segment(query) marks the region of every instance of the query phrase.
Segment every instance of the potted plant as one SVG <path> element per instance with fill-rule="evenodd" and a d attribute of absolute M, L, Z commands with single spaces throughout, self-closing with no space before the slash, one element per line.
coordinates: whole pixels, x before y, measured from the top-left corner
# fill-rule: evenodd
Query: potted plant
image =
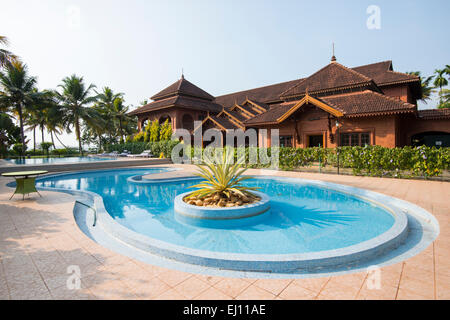
<path fill-rule="evenodd" d="M 217 156 L 212 159 L 208 157 L 204 157 L 204 163 L 197 165 L 198 169 L 197 175 L 205 179 L 200 183 L 191 187 L 198 189 L 188 194 L 183 200 L 188 204 L 202 207 L 232 207 L 241 206 L 254 203 L 262 200 L 259 196 L 251 192 L 260 189 L 256 187 L 247 187 L 241 183 L 252 178 L 251 176 L 242 176 L 248 170 L 242 166 L 243 161 L 233 162 L 234 153 L 223 149 L 222 157 Z"/>

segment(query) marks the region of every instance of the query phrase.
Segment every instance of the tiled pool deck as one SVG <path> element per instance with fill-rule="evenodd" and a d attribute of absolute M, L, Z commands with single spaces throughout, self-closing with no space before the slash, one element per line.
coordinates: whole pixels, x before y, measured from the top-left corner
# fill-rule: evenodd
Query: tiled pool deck
<path fill-rule="evenodd" d="M 440 223 L 440 235 L 434 243 L 424 251 L 409 260 L 381 269 L 381 289 L 370 289 L 367 272 L 313 279 L 241 279 L 192 274 L 149 265 L 113 252 L 95 243 L 78 229 L 73 217 L 74 198 L 66 193 L 42 192 L 43 198 L 34 195 L 22 202 L 19 196 L 9 202 L 12 189 L 5 186 L 11 179 L 0 178 L 0 299 L 214 299 L 450 299 L 450 182 L 435 181 L 401 180 L 305 173 L 280 172 L 276 175 L 328 181 L 371 190 L 409 201 L 423 207 L 434 215 Z M 81 289 L 69 291 L 67 284 L 69 277 L 67 268 L 73 265 L 79 266 L 81 273 Z M 250 174 L 259 174 L 259 170 L 251 170 Z M 193 169 L 185 165 L 183 169 Z"/>

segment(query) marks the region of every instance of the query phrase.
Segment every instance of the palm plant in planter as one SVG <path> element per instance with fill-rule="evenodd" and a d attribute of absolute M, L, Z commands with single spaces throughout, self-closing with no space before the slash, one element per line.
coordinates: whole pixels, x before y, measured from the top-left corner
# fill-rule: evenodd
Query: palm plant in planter
<path fill-rule="evenodd" d="M 216 156 L 214 160 L 205 156 L 203 164 L 197 165 L 198 169 L 197 175 L 205 179 L 205 181 L 191 187 L 197 189 L 184 198 L 184 201 L 191 205 L 211 207 L 228 207 L 241 206 L 259 201 L 261 198 L 251 192 L 260 188 L 254 187 L 249 187 L 242 185 L 242 182 L 251 179 L 251 176 L 242 176 L 247 169 L 243 167 L 241 161 L 233 162 L 234 153 L 224 151 L 221 158 Z"/>

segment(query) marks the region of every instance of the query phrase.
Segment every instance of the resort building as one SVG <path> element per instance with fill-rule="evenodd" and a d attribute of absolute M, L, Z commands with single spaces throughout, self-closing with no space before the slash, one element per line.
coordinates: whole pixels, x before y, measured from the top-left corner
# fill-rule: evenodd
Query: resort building
<path fill-rule="evenodd" d="M 202 121 L 202 129 L 215 128 L 225 131 L 231 129 L 268 129 L 267 137 L 260 135 L 258 142 L 261 147 L 270 145 L 270 129 L 279 129 L 280 139 L 280 146 L 305 147 L 322 147 L 378 145 L 386 147 L 401 147 L 407 145 L 450 146 L 450 109 L 417 110 L 417 100 L 421 98 L 421 82 L 418 76 L 393 71 L 392 61 L 387 61 L 351 68 L 338 63 L 333 55 L 331 63 L 306 78 L 300 79 L 215 97 L 188 81 L 184 77 L 152 97 L 152 102 L 129 113 L 138 117 L 139 130 L 142 130 L 148 121 L 158 120 L 162 123 L 168 118 L 174 130 L 182 128 L 194 131 L 194 121 Z"/>

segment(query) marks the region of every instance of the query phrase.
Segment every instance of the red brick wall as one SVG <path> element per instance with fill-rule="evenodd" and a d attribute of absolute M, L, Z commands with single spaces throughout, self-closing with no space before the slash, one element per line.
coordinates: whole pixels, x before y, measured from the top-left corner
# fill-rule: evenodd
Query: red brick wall
<path fill-rule="evenodd" d="M 143 121 L 147 120 L 154 121 L 155 119 L 159 119 L 164 116 L 170 116 L 172 121 L 172 129 L 174 130 L 182 128 L 182 121 L 184 114 L 188 114 L 192 117 L 194 121 L 199 119 L 202 114 L 206 118 L 207 113 L 202 111 L 182 109 L 180 108 L 171 108 L 169 109 L 165 109 L 154 111 L 144 114 L 138 115 L 138 126 L 139 130 L 143 130 L 142 125 Z"/>
<path fill-rule="evenodd" d="M 385 95 L 396 98 L 405 102 L 416 104 L 412 96 L 410 89 L 408 85 L 397 85 L 395 86 L 383 87 L 382 90 L 383 91 Z"/>
<path fill-rule="evenodd" d="M 407 117 L 399 117 L 399 145 L 402 146 L 407 145 L 411 145 L 411 137 L 416 134 L 420 133 L 431 132 L 441 132 L 450 133 L 450 119 L 431 120 L 427 120 L 419 119 L 412 115 Z"/>
<path fill-rule="evenodd" d="M 331 132 L 334 136 L 334 141 L 330 142 L 330 134 L 328 118 L 328 113 L 319 109 L 312 109 L 296 115 L 298 132 L 300 136 L 299 142 L 296 138 L 295 121 L 290 118 L 278 125 L 267 126 L 267 128 L 274 128 L 279 129 L 280 136 L 287 135 L 293 136 L 294 146 L 303 148 L 308 147 L 309 139 L 309 135 L 324 135 L 324 146 L 328 148 L 332 148 L 336 147 L 337 140 L 336 131 L 335 120 L 331 120 Z M 385 116 L 381 117 L 365 117 L 340 119 L 341 126 L 338 133 L 355 132 L 366 132 L 370 133 L 371 140 L 371 144 L 387 147 L 394 147 L 398 144 L 396 140 L 397 121 L 395 116 Z M 268 133 L 270 145 L 270 130 Z"/>

